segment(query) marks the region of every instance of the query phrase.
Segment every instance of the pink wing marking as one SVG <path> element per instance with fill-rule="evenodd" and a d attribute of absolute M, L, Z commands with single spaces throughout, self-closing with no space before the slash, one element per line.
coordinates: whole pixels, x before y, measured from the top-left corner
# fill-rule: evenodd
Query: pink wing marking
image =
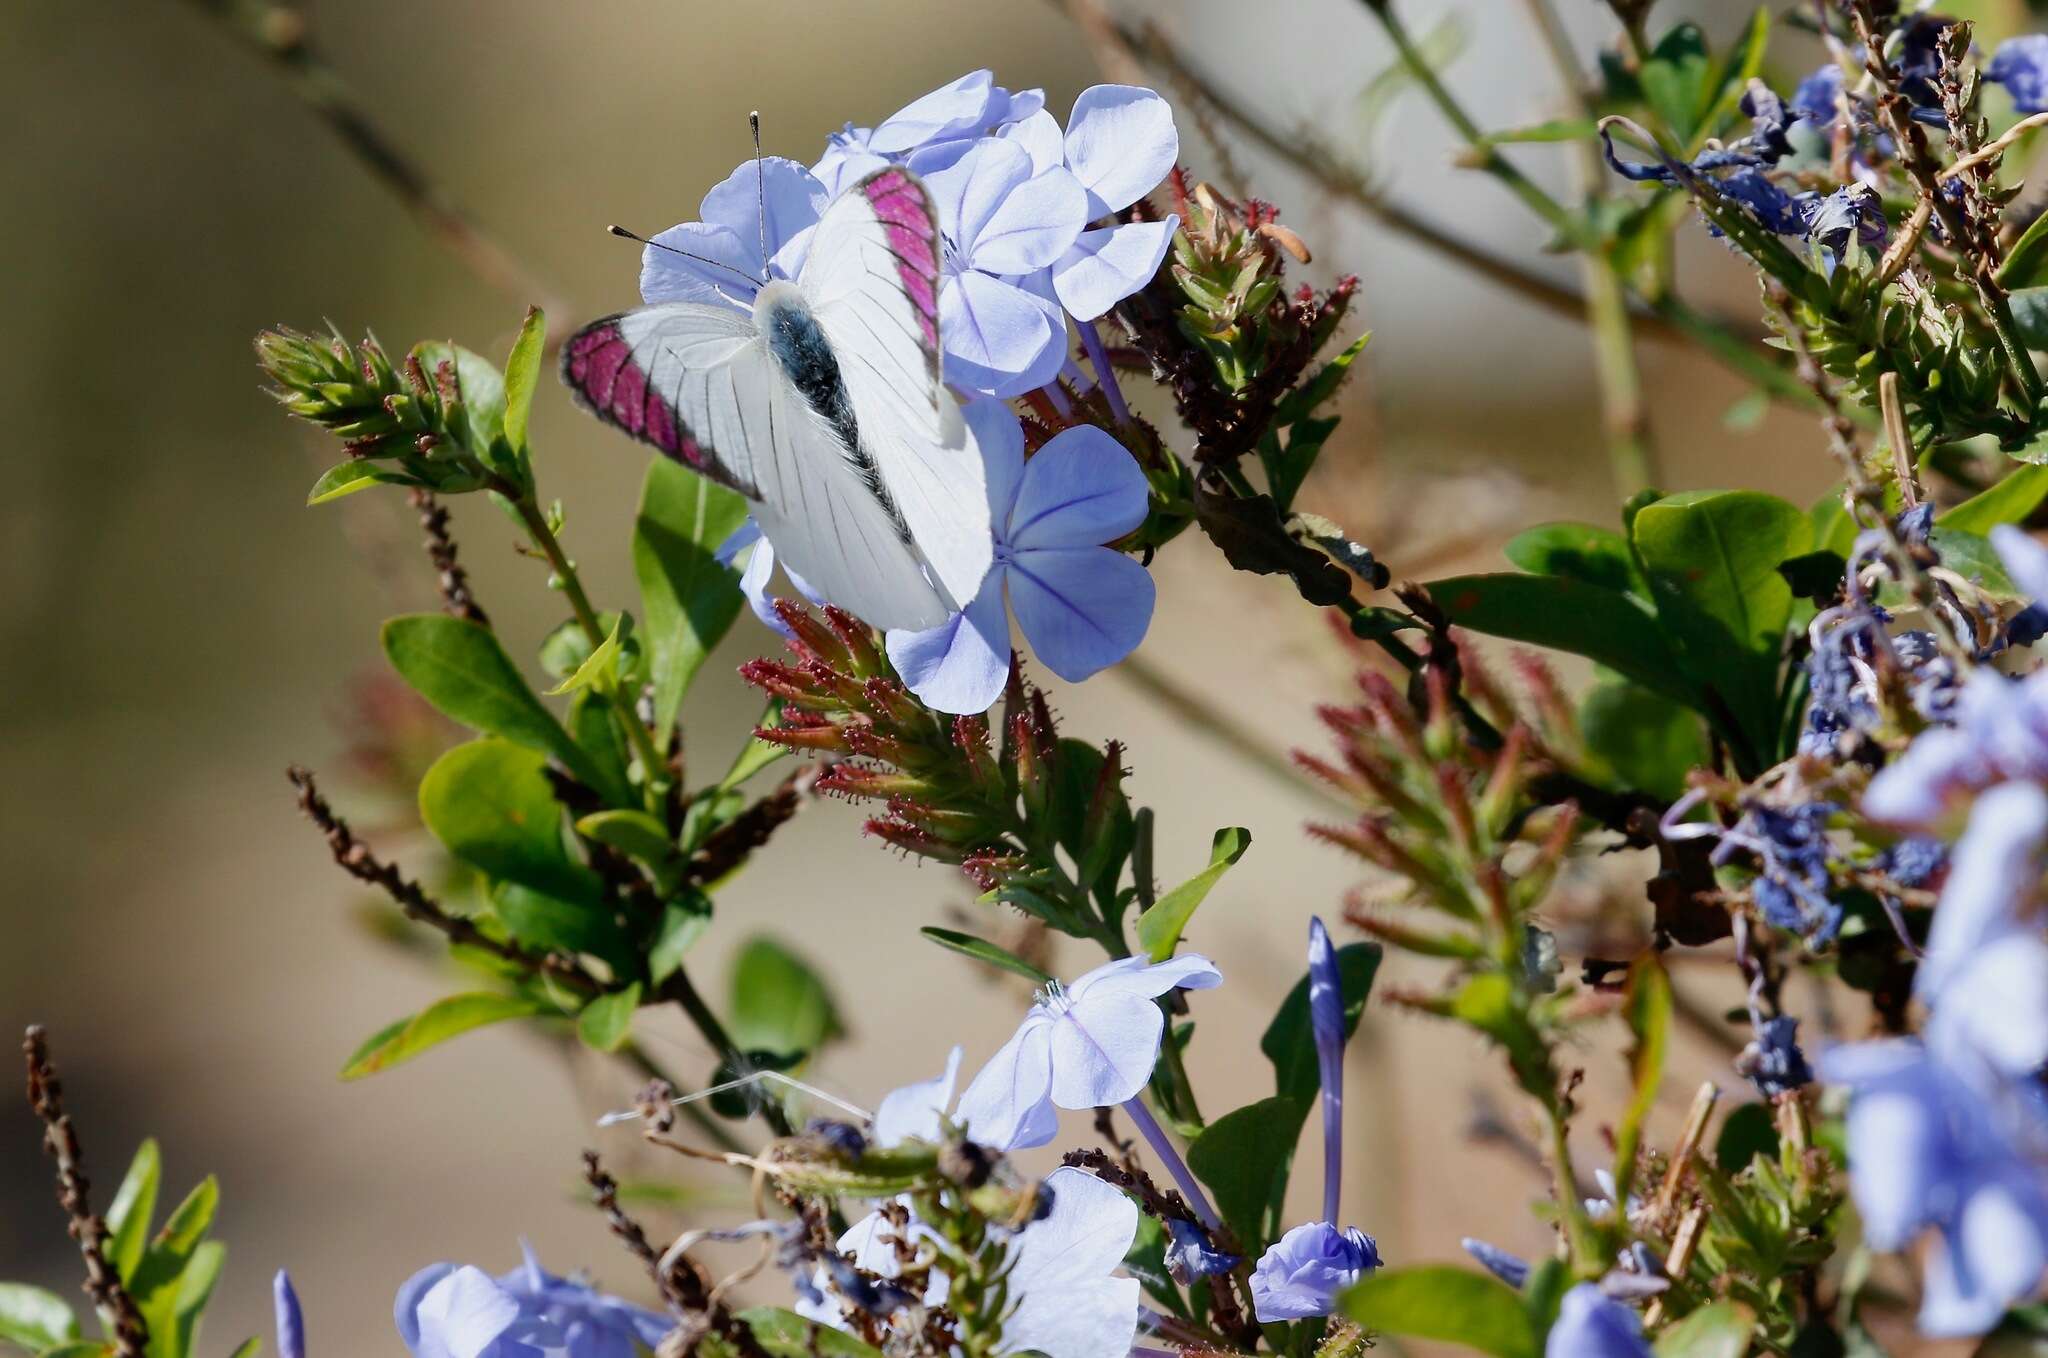
<path fill-rule="evenodd" d="M 900 168 L 880 170 L 861 183 L 860 188 L 885 229 L 891 250 L 897 259 L 900 279 L 916 313 L 934 365 L 937 360 L 937 299 L 938 265 L 935 246 L 939 236 L 928 196 L 921 184 Z"/>
<path fill-rule="evenodd" d="M 636 361 L 615 316 L 597 322 L 571 337 L 563 349 L 562 374 L 576 396 L 598 417 L 696 469 L 705 470 L 711 461 L 692 433 L 682 426 L 670 404 L 649 386 L 647 370 Z"/>

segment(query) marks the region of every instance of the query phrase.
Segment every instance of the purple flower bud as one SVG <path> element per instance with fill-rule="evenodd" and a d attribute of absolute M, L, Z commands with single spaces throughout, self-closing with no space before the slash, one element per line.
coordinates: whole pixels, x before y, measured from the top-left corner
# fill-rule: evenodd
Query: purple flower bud
<path fill-rule="evenodd" d="M 1344 1002 L 1340 969 L 1326 928 L 1320 917 L 1312 917 L 1309 929 L 1308 970 L 1308 998 L 1312 1031 L 1318 1054 L 1324 1127 L 1325 1171 L 1324 1221 L 1334 1225 L 1340 1208 L 1341 1176 L 1344 1021 Z"/>
<path fill-rule="evenodd" d="M 1531 1272 L 1531 1265 L 1522 1259 L 1485 1241 L 1467 1237 L 1460 1240 L 1461 1247 L 1476 1261 L 1502 1281 L 1518 1290 L 1524 1286 Z"/>
<path fill-rule="evenodd" d="M 2019 113 L 2030 114 L 2048 110 L 2048 34 L 2035 33 L 2014 37 L 2000 44 L 1983 72 L 1984 79 L 2004 86 Z"/>
<path fill-rule="evenodd" d="M 287 1271 L 281 1269 L 275 1276 L 273 1287 L 276 1323 L 278 1358 L 305 1358 L 304 1324 L 300 1304 Z"/>
<path fill-rule="evenodd" d="M 1337 1294 L 1382 1265 L 1375 1240 L 1356 1228 L 1341 1231 L 1329 1222 L 1315 1221 L 1291 1229 L 1261 1256 L 1251 1280 L 1256 1316 L 1262 1322 L 1280 1322 L 1330 1315 Z"/>
<path fill-rule="evenodd" d="M 1214 1248 L 1201 1228 L 1197 1224 L 1173 1217 L 1166 1224 L 1171 1238 L 1165 1251 L 1165 1263 L 1169 1274 L 1176 1282 L 1185 1285 L 1199 1278 L 1228 1272 L 1241 1261 L 1240 1256 L 1224 1253 Z"/>
<path fill-rule="evenodd" d="M 1798 1020 L 1787 1015 L 1765 1021 L 1758 1029 L 1756 1037 L 1735 1060 L 1736 1069 L 1748 1078 L 1765 1097 L 1772 1098 L 1812 1083 L 1813 1073 L 1796 1040 Z"/>

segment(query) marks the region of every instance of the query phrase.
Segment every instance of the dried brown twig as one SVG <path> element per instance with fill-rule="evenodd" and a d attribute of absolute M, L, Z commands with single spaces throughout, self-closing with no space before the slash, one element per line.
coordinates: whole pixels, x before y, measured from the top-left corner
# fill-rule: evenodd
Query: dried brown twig
<path fill-rule="evenodd" d="M 459 562 L 457 547 L 448 529 L 449 513 L 433 493 L 422 488 L 412 488 L 409 496 L 411 504 L 418 514 L 428 556 L 437 573 L 437 585 L 446 611 L 452 615 L 480 625 L 489 626 L 489 618 L 476 600 L 470 588 L 466 572 Z"/>
<path fill-rule="evenodd" d="M 43 1148 L 57 1163 L 58 1198 L 69 1218 L 69 1234 L 77 1243 L 87 1272 L 83 1290 L 91 1297 L 119 1358 L 143 1358 L 148 1342 L 148 1328 L 136 1304 L 105 1255 L 110 1233 L 106 1220 L 92 1211 L 80 1144 L 70 1118 L 63 1108 L 61 1084 L 48 1056 L 46 1029 L 34 1024 L 26 1030 L 24 1041 L 28 1102 L 44 1126 Z"/>

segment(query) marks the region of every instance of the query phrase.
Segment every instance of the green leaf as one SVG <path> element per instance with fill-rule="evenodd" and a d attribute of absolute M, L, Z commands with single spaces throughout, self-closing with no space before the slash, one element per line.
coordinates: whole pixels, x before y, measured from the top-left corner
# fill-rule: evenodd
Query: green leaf
<path fill-rule="evenodd" d="M 635 980 L 622 990 L 599 995 L 590 1000 L 579 1015 L 577 1025 L 579 1036 L 589 1046 L 598 1051 L 615 1052 L 622 1046 L 630 1034 L 633 1020 L 641 1001 L 643 987 Z"/>
<path fill-rule="evenodd" d="M 114 1351 L 111 1344 L 103 1341 L 80 1341 L 62 1344 L 42 1351 L 36 1358 L 111 1358 Z"/>
<path fill-rule="evenodd" d="M 824 983 L 806 962 L 775 940 L 757 935 L 744 944 L 730 972 L 730 1036 L 739 1048 L 784 1053 L 811 1053 L 842 1032 L 835 1005 Z"/>
<path fill-rule="evenodd" d="M 260 1336 L 251 1336 L 232 1351 L 230 1358 L 257 1358 L 262 1349 L 262 1341 Z"/>
<path fill-rule="evenodd" d="M 489 897 L 493 911 L 517 941 L 536 950 L 594 954 L 617 970 L 628 966 L 632 954 L 625 935 L 607 908 L 562 899 L 513 881 L 496 881 L 490 885 Z"/>
<path fill-rule="evenodd" d="M 1811 526 L 1806 514 L 1782 500 L 1753 491 L 1674 494 L 1642 508 L 1634 518 L 1633 540 L 1655 598 L 1660 624 L 1674 642 L 1681 669 L 1696 685 L 1713 690 L 1748 741 L 1752 763 L 1773 756 L 1778 736 L 1778 680 L 1786 625 L 1794 602 L 1790 587 L 1777 570 L 1779 562 L 1808 550 Z"/>
<path fill-rule="evenodd" d="M 1492 1038 L 1503 1050 L 1524 1089 L 1541 1090 L 1555 1082 L 1549 1050 L 1524 1006 L 1518 1002 L 1512 982 L 1501 973 L 1484 973 L 1471 976 L 1459 988 L 1450 1002 L 1450 1016 Z"/>
<path fill-rule="evenodd" d="M 150 1353 L 168 1358 L 182 1358 L 193 1353 L 200 1320 L 225 1264 L 226 1246 L 217 1241 L 206 1241 L 196 1247 L 181 1277 L 170 1307 L 170 1332 L 174 1337 L 169 1345 L 160 1347 L 158 1322 L 145 1314 L 145 1319 L 150 1321 L 151 1335 Z"/>
<path fill-rule="evenodd" d="M 1484 574 L 1448 578 L 1425 585 L 1433 602 L 1457 624 L 1479 632 L 1588 657 L 1675 701 L 1690 703 L 1694 694 L 1648 610 L 1622 593 L 1568 578 L 1511 574 Z"/>
<path fill-rule="evenodd" d="M 681 966 L 689 950 L 708 928 L 711 916 L 711 905 L 708 897 L 693 889 L 686 888 L 686 895 L 665 905 L 662 918 L 647 956 L 650 983 L 658 987 Z"/>
<path fill-rule="evenodd" d="M 419 787 L 419 809 L 424 824 L 450 852 L 497 880 L 517 883 L 569 903 L 600 909 L 607 895 L 602 878 L 569 855 L 562 831 L 563 810 L 546 777 L 544 756 L 505 740 L 487 737 L 448 750 L 430 767 Z"/>
<path fill-rule="evenodd" d="M 964 933 L 927 925 L 919 930 L 923 936 L 939 945 L 999 969 L 1008 971 L 1032 981 L 1037 986 L 1047 985 L 1053 978 L 1032 964 L 991 942 Z"/>
<path fill-rule="evenodd" d="M 161 1180 L 161 1156 L 158 1144 L 152 1137 L 141 1142 L 106 1214 L 110 1235 L 107 1256 L 124 1284 L 132 1278 L 144 1252 L 156 1206 Z"/>
<path fill-rule="evenodd" d="M 1699 716 L 1690 709 L 1641 686 L 1619 679 L 1597 683 L 1586 695 L 1579 710 L 1580 732 L 1589 750 L 1611 771 L 1614 785 L 1649 793 L 1667 801 L 1681 795 L 1687 773 L 1708 760 L 1708 748 Z"/>
<path fill-rule="evenodd" d="M 1250 846 L 1250 832 L 1241 826 L 1217 830 L 1212 839 L 1211 859 L 1208 867 L 1158 898 L 1154 905 L 1139 916 L 1136 927 L 1139 944 L 1153 962 L 1163 962 L 1172 956 L 1188 921 L 1226 871 L 1239 860 Z"/>
<path fill-rule="evenodd" d="M 1779 1153 L 1780 1138 L 1770 1107 L 1761 1103 L 1748 1103 L 1736 1107 L 1725 1118 L 1715 1146 L 1715 1162 L 1723 1172 L 1732 1175 L 1748 1167 L 1759 1153 L 1775 1160 Z"/>
<path fill-rule="evenodd" d="M 2021 523 L 2048 497 L 2048 466 L 2034 465 L 2022 467 L 1987 489 L 1940 514 L 1936 521 L 1939 527 L 1986 536 L 1994 526 Z"/>
<path fill-rule="evenodd" d="M 0 1282 L 0 1339 L 34 1351 L 39 1351 L 77 1340 L 79 1329 L 71 1307 L 54 1293 L 26 1284 Z"/>
<path fill-rule="evenodd" d="M 1621 534 L 1594 525 L 1572 522 L 1555 522 L 1531 527 L 1509 541 L 1502 552 L 1515 567 L 1529 574 L 1567 578 L 1648 601 L 1649 591 L 1636 565 L 1630 545 Z"/>
<path fill-rule="evenodd" d="M 190 1191 L 149 1243 L 130 1287 L 149 1332 L 148 1354 L 153 1358 L 181 1358 L 188 1352 L 191 1329 L 197 1318 L 183 1306 L 188 1287 L 198 1293 L 201 1306 L 217 1274 L 224 1249 L 203 1240 L 219 1206 L 218 1182 L 210 1176 Z"/>
<path fill-rule="evenodd" d="M 560 696 L 587 688 L 607 695 L 617 686 L 620 660 L 620 632 L 626 621 L 626 615 L 619 615 L 612 624 L 609 634 L 594 648 L 573 673 L 548 692 L 548 696 Z"/>
<path fill-rule="evenodd" d="M 1494 1278 L 1448 1266 L 1430 1266 L 1396 1270 L 1381 1270 L 1342 1293 L 1338 1301 L 1343 1313 L 1369 1329 L 1399 1336 L 1458 1344 L 1498 1358 L 1536 1358 L 1540 1341 L 1518 1294 Z"/>
<path fill-rule="evenodd" d="M 504 436 L 507 405 L 505 378 L 486 357 L 448 341 L 427 341 L 415 346 L 413 352 L 431 381 L 437 381 L 438 370 L 443 363 L 453 364 L 460 407 L 450 425 L 481 460 L 491 457 L 491 445 Z"/>
<path fill-rule="evenodd" d="M 1308 1001 L 1309 981 L 1305 974 L 1288 994 L 1262 1036 L 1259 1047 L 1274 1068 L 1276 1093 L 1306 1103 L 1320 1090 L 1320 1074 Z M 1347 1041 L 1360 1020 L 1384 951 L 1379 944 L 1362 942 L 1339 946 L 1336 951 L 1344 1009 L 1344 1031 Z"/>
<path fill-rule="evenodd" d="M 439 613 L 394 617 L 383 626 L 383 648 L 394 669 L 438 711 L 473 729 L 552 756 L 588 785 L 602 786 L 601 774 L 529 687 L 488 627 Z"/>
<path fill-rule="evenodd" d="M 2002 560 L 1985 536 L 1936 523 L 1929 536 L 1930 543 L 1940 555 L 1943 567 L 1973 582 L 1984 594 L 2004 602 L 2022 601 L 2026 596 L 2006 573 Z M 1881 600 L 1888 603 L 1896 602 L 1902 595 L 1895 586 L 1890 590 L 1880 591 Z"/>
<path fill-rule="evenodd" d="M 1653 1107 L 1663 1079 L 1673 1004 L 1670 981 L 1655 953 L 1646 953 L 1632 965 L 1624 1011 L 1633 1039 L 1629 1056 L 1632 1093 L 1616 1134 L 1615 1167 L 1618 1200 L 1626 1200 L 1635 1169 L 1643 1122 Z"/>
<path fill-rule="evenodd" d="M 752 1330 L 755 1338 L 772 1358 L 881 1358 L 880 1352 L 845 1331 L 815 1323 L 790 1310 L 771 1307 L 756 1307 L 739 1312 L 737 1317 Z"/>
<path fill-rule="evenodd" d="M 2005 260 L 1998 273 L 1998 283 L 2009 293 L 2048 284 L 2048 216 L 2036 218 L 2006 251 Z"/>
<path fill-rule="evenodd" d="M 1275 406 L 1275 421 L 1282 424 L 1293 424 L 1311 415 L 1323 404 L 1333 397 L 1347 376 L 1349 369 L 1366 348 L 1371 338 L 1369 331 L 1359 337 L 1286 395 Z"/>
<path fill-rule="evenodd" d="M 1658 1337 L 1655 1347 L 1656 1358 L 1744 1358 L 1749 1352 L 1756 1325 L 1756 1316 L 1745 1307 L 1735 1302 L 1723 1300 L 1700 1307 L 1674 1323 Z"/>
<path fill-rule="evenodd" d="M 526 996 L 479 992 L 454 995 L 437 1001 L 415 1015 L 400 1020 L 373 1035 L 348 1059 L 340 1075 L 343 1080 L 359 1079 L 408 1061 L 436 1045 L 477 1028 L 506 1020 L 551 1012 L 543 1002 Z"/>
<path fill-rule="evenodd" d="M 1307 1101 L 1277 1096 L 1239 1108 L 1211 1122 L 1188 1146 L 1187 1165 L 1211 1190 L 1217 1208 L 1249 1255 L 1255 1255 L 1277 1234 L 1289 1169 L 1308 1110 Z"/>
<path fill-rule="evenodd" d="M 1703 34 L 1697 25 L 1686 21 L 1667 32 L 1643 64 L 1638 76 L 1646 103 L 1681 144 L 1689 144 L 1706 117 L 1716 95 L 1713 66 Z"/>
<path fill-rule="evenodd" d="M 621 809 L 602 811 L 581 817 L 576 823 L 576 830 L 585 837 L 619 851 L 649 865 L 664 865 L 677 857 L 677 849 L 662 822 L 644 811 Z"/>
<path fill-rule="evenodd" d="M 737 617 L 742 601 L 736 571 L 715 561 L 714 551 L 745 521 L 748 506 L 741 496 L 671 462 L 659 458 L 650 462 L 634 527 L 632 553 L 651 655 L 656 730 L 667 732 L 696 673 Z"/>
<path fill-rule="evenodd" d="M 397 468 L 366 458 L 354 458 L 330 467 L 318 478 L 309 492 L 306 503 L 309 507 L 331 502 L 379 484 L 414 486 L 421 484 L 417 479 Z"/>
<path fill-rule="evenodd" d="M 628 774 L 630 756 L 610 702 L 587 688 L 571 700 L 566 724 L 575 742 L 589 757 L 600 780 L 594 788 L 604 800 L 615 805 L 629 805 L 638 800 Z"/>
<path fill-rule="evenodd" d="M 540 379 L 546 336 L 545 315 L 539 307 L 529 307 L 522 327 L 507 358 L 504 376 L 504 402 L 503 428 L 506 439 L 514 450 L 524 452 L 528 445 L 528 429 L 531 404 Z"/>

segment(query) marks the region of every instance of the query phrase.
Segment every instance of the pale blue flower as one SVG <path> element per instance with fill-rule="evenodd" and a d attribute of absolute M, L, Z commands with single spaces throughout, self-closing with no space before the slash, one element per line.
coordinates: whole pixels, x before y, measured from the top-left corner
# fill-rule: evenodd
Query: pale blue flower
<path fill-rule="evenodd" d="M 1019 284 L 1020 279 L 1046 269 L 1064 256 L 1087 224 L 1088 198 L 1079 181 L 1062 166 L 1035 174 L 1031 153 L 1014 141 L 982 137 L 954 162 L 923 177 L 938 209 L 942 239 L 939 326 L 947 380 L 957 386 L 996 397 L 1016 396 L 1052 381 L 1067 354 L 1067 334 Z"/>
<path fill-rule="evenodd" d="M 1607 1296 L 1596 1283 L 1582 1283 L 1567 1291 L 1560 1304 L 1559 1312 L 1546 1341 L 1545 1358 L 1651 1358 L 1652 1351 L 1642 1335 L 1640 1321 L 1634 1311 Z"/>
<path fill-rule="evenodd" d="M 716 549 L 715 558 L 719 564 L 730 566 L 744 553 L 749 554 L 740 581 L 741 591 L 751 610 L 761 622 L 788 638 L 794 634 L 775 610 L 773 597 L 767 591 L 778 560 L 773 545 L 766 539 L 755 520 L 750 517 Z M 784 573 L 791 586 L 813 605 L 822 606 L 823 599 L 802 577 L 784 567 Z"/>
<path fill-rule="evenodd" d="M 659 233 L 642 252 L 641 293 L 646 304 L 681 301 L 721 303 L 750 311 L 763 278 L 792 279 L 798 273 L 811 233 L 832 194 L 802 164 L 776 156 L 743 163 L 702 198 L 699 221 L 686 222 Z M 762 248 L 764 223 L 767 249 L 765 260 Z"/>
<path fill-rule="evenodd" d="M 401 1338 L 415 1358 L 635 1358 L 636 1345 L 652 1349 L 673 1326 L 670 1318 L 543 1271 L 530 1248 L 522 1244 L 524 1264 L 494 1280 L 476 1267 L 439 1263 L 418 1272 L 399 1289 L 393 1314 Z"/>
<path fill-rule="evenodd" d="M 1149 487 L 1135 459 L 1106 432 L 1080 425 L 1057 434 L 1026 461 L 1021 422 L 997 401 L 978 401 L 965 412 L 983 454 L 995 547 L 993 561 L 974 600 L 945 623 L 924 631 L 890 631 L 886 639 L 887 653 L 906 684 L 926 705 L 952 714 L 985 712 L 1001 692 L 1010 669 L 1010 611 L 1038 659 L 1063 680 L 1077 682 L 1122 659 L 1142 641 L 1154 609 L 1155 587 L 1144 566 L 1104 545 L 1139 527 L 1148 512 Z"/>
<path fill-rule="evenodd" d="M 287 1272 L 281 1269 L 274 1277 L 273 1290 L 278 1358 L 305 1358 L 306 1353 L 303 1315 L 297 1295 Z"/>
<path fill-rule="evenodd" d="M 2008 782 L 1992 788 L 1977 799 L 1966 830 L 1957 843 L 1916 978 L 1915 993 L 1930 1008 L 1941 1037 L 1963 1043 L 2008 1078 L 2025 1077 L 2048 1061 L 2048 946 L 2035 905 L 2042 875 L 2041 848 L 2048 835 L 2048 793 L 2032 782 Z"/>
<path fill-rule="evenodd" d="M 1132 86 L 1098 85 L 1083 92 L 1074 105 L 1064 139 L 1064 162 L 1087 193 L 1086 221 L 1099 222 L 1149 194 L 1166 177 L 1178 156 L 1178 135 L 1169 104 L 1152 90 Z M 1157 274 L 1178 224 L 1177 217 L 1160 221 L 1105 225 L 1084 231 L 1051 269 L 1058 299 L 1077 320 L 1090 322 L 1145 286 Z"/>
<path fill-rule="evenodd" d="M 1139 1280 L 1114 1275 L 1136 1239 L 1139 1208 L 1119 1190 L 1076 1167 L 1060 1167 L 1045 1179 L 1045 1188 L 1052 1196 L 1050 1211 L 1020 1231 L 1010 1246 L 1007 1287 L 1015 1302 L 1004 1322 L 998 1354 L 1039 1353 L 1059 1358 L 1126 1358 L 1136 1337 L 1140 1297 Z"/>
<path fill-rule="evenodd" d="M 1356 1228 L 1341 1230 L 1327 1221 L 1313 1221 L 1293 1228 L 1272 1245 L 1260 1259 L 1250 1280 L 1256 1315 L 1261 1322 L 1274 1323 L 1330 1315 L 1337 1295 L 1382 1264 L 1374 1239 Z"/>
<path fill-rule="evenodd" d="M 1937 1338 L 1979 1334 L 1992 1328 L 2010 1305 L 2033 1294 L 2048 1263 L 2048 1188 L 2041 1162 L 2043 1127 L 2038 1090 L 2005 1086 L 1966 1049 L 1945 1044 L 1931 1031 L 1928 1043 L 1903 1038 L 1841 1046 L 1824 1053 L 1818 1066 L 1824 1079 L 1852 1089 L 1846 1125 L 1852 1189 L 1869 1245 L 1883 1251 L 1903 1250 L 1931 1227 L 1940 1237 L 1926 1259 L 1920 1329 Z"/>
<path fill-rule="evenodd" d="M 829 137 L 826 151 L 812 171 L 833 195 L 870 172 L 892 163 L 906 163 L 920 175 L 950 163 L 979 137 L 1043 109 L 1043 91 L 1012 92 L 994 84 L 992 71 L 984 69 L 969 73 L 922 96 L 872 128 L 849 124 Z"/>
<path fill-rule="evenodd" d="M 1984 79 L 2004 86 L 2018 112 L 2029 115 L 2048 110 L 2048 34 L 2034 33 L 2010 38 L 1999 45 L 1983 71 Z"/>
<path fill-rule="evenodd" d="M 1019 1028 L 961 1094 L 957 1115 L 974 1142 L 1020 1149 L 1047 1144 L 1057 1133 L 1057 1108 L 1080 1110 L 1132 1102 L 1151 1079 L 1160 1051 L 1165 1019 L 1155 999 L 1173 989 L 1206 989 L 1221 984 L 1221 975 L 1205 956 L 1187 953 L 1154 965 L 1141 956 L 1119 959 L 1093 969 L 1068 986 L 1053 982 L 1038 996 Z"/>

